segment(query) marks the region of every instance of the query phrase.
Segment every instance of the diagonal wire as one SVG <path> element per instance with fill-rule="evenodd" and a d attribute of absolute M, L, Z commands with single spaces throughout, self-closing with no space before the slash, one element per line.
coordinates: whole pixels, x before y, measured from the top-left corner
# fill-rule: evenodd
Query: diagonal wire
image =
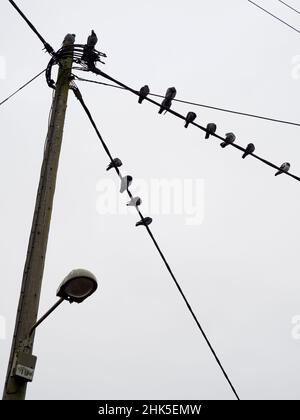
<path fill-rule="evenodd" d="M 261 119 L 274 122 L 290 125 L 296 126 L 300 127 L 300 123 L 293 122 L 269 117 L 261 116 L 254 114 L 237 111 L 227 109 L 198 103 L 174 98 L 173 101 L 200 107 L 216 110 L 229 113 Z M 76 75 L 75 78 L 80 81 L 83 81 L 97 84 L 124 90 L 128 90 L 122 87 L 112 84 L 96 81 L 88 79 L 82 78 Z M 164 96 L 159 94 L 149 93 L 150 96 L 164 98 Z"/>
<path fill-rule="evenodd" d="M 225 138 L 215 133 L 212 133 L 208 131 L 208 129 L 200 125 L 193 120 L 190 124 L 197 127 L 201 130 L 205 132 L 210 134 L 210 136 L 214 137 L 226 143 L 230 146 L 243 152 L 247 150 L 236 143 L 231 143 Z M 107 79 L 129 91 L 138 96 L 139 96 L 139 92 L 133 89 L 121 82 L 117 80 L 105 73 L 95 67 L 91 70 L 95 73 Z M 277 171 L 281 169 L 280 167 L 265 159 L 251 152 L 249 155 L 267 165 L 277 170 Z M 186 121 L 186 117 L 183 115 L 171 109 L 168 109 L 168 113 L 169 113 L 185 121 Z M 297 176 L 289 172 L 285 171 L 282 173 L 300 182 L 300 177 Z M 162 105 L 152 99 L 146 97 L 145 100 L 152 103 L 160 108 Z"/>
<path fill-rule="evenodd" d="M 300 11 L 299 11 L 285 2 L 281 0 L 278 0 L 278 1 L 286 6 L 297 13 L 300 14 Z"/>
<path fill-rule="evenodd" d="M 258 8 L 265 12 L 266 13 L 270 15 L 274 18 L 278 20 L 295 31 L 299 33 L 300 33 L 300 30 L 297 29 L 283 20 L 273 14 L 259 5 L 253 1 L 252 0 L 248 0 L 248 2 L 252 3 L 254 5 Z"/>
<path fill-rule="evenodd" d="M 50 44 L 45 41 L 45 40 L 30 21 L 20 9 L 17 5 L 13 0 L 9 0 L 9 1 L 11 4 L 21 16 L 32 30 L 37 36 L 43 44 L 45 49 L 49 54 L 53 55 L 54 53 L 54 51 Z"/>
<path fill-rule="evenodd" d="M 188 309 L 196 323 L 200 331 L 211 351 L 215 359 L 228 383 L 237 399 L 240 400 L 240 399 L 235 389 L 224 368 L 211 344 L 209 340 L 197 318 L 182 289 L 177 280 L 167 260 L 157 242 L 149 226 L 145 225 L 147 231 L 162 259 L 177 288 L 183 299 Z M 102 145 L 105 151 L 112 162 L 113 160 L 112 156 L 96 125 L 90 112 L 84 101 L 80 91 L 74 83 L 71 87 L 76 97 L 79 101 L 93 126 Z M 114 167 L 120 179 L 123 179 L 120 170 L 115 166 Z M 145 219 L 143 215 L 137 205 L 136 208 L 137 211 L 142 220 Z M 128 186 L 127 191 L 130 198 L 133 198 Z"/>
<path fill-rule="evenodd" d="M 45 69 L 43 70 L 27 82 L 14 92 L 5 99 L 0 102 L 0 106 L 2 105 L 11 98 L 27 86 L 41 75 L 47 70 Z"/>

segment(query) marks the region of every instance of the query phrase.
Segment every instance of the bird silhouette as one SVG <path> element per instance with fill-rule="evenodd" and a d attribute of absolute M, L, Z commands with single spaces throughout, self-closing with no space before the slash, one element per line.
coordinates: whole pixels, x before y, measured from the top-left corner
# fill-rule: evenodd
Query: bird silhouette
<path fill-rule="evenodd" d="M 161 104 L 161 106 L 158 112 L 160 114 L 162 114 L 164 110 L 165 112 L 165 113 L 169 110 L 172 104 L 172 100 L 165 98 L 164 99 Z"/>
<path fill-rule="evenodd" d="M 243 159 L 246 159 L 244 158 L 255 151 L 255 147 L 253 143 L 249 143 L 246 148 L 244 154 L 242 156 Z"/>
<path fill-rule="evenodd" d="M 166 99 L 173 100 L 175 97 L 177 93 L 176 89 L 175 87 L 171 87 L 167 89 L 165 96 Z"/>
<path fill-rule="evenodd" d="M 128 189 L 131 184 L 133 179 L 132 176 L 128 175 L 124 177 L 122 177 L 121 182 L 120 193 L 122 193 L 127 190 L 128 190 Z"/>
<path fill-rule="evenodd" d="M 280 171 L 279 169 L 275 174 L 275 176 L 277 176 L 285 172 L 288 172 L 290 168 L 290 166 L 291 166 L 289 162 L 287 162 L 283 163 L 280 167 Z"/>
<path fill-rule="evenodd" d="M 71 45 L 74 44 L 76 36 L 75 34 L 67 34 L 64 39 L 63 42 L 63 46 Z"/>
<path fill-rule="evenodd" d="M 107 171 L 113 168 L 118 168 L 122 166 L 122 161 L 118 158 L 116 158 L 112 160 L 106 169 L 106 171 Z"/>
<path fill-rule="evenodd" d="M 147 96 L 150 92 L 149 86 L 147 85 L 146 85 L 142 87 L 139 92 L 139 98 L 138 102 L 140 105 Z"/>
<path fill-rule="evenodd" d="M 137 196 L 138 197 L 132 197 L 130 201 L 127 204 L 127 206 L 132 206 L 136 207 L 140 206 L 142 202 L 141 198 Z"/>
<path fill-rule="evenodd" d="M 197 118 L 197 117 L 196 113 L 192 112 L 188 112 L 187 116 L 186 117 L 186 122 L 184 127 L 187 128 L 189 127 L 187 126 Z"/>
<path fill-rule="evenodd" d="M 175 88 L 176 87 L 171 87 L 167 89 L 165 96 L 161 104 L 161 105 L 160 109 L 158 113 L 161 114 L 165 109 L 165 113 L 169 110 L 172 104 L 172 101 L 175 97 L 177 92 Z"/>
<path fill-rule="evenodd" d="M 146 217 L 144 218 L 143 218 L 135 224 L 137 225 L 135 226 L 147 226 L 151 224 L 153 220 L 151 217 Z"/>
<path fill-rule="evenodd" d="M 216 131 L 217 127 L 215 123 L 210 123 L 208 124 L 207 125 L 206 130 L 207 130 L 206 132 L 205 139 L 208 139 L 210 135 L 210 134 L 214 134 Z"/>
<path fill-rule="evenodd" d="M 91 32 L 91 36 L 90 34 L 87 39 L 87 43 L 86 45 L 91 48 L 94 48 L 98 41 L 98 38 L 95 32 L 94 31 L 93 29 Z"/>
<path fill-rule="evenodd" d="M 232 144 L 236 139 L 236 135 L 235 137 L 234 133 L 230 132 L 225 135 L 225 140 L 227 140 L 223 142 L 219 145 L 223 148 L 224 148 L 230 144 Z"/>

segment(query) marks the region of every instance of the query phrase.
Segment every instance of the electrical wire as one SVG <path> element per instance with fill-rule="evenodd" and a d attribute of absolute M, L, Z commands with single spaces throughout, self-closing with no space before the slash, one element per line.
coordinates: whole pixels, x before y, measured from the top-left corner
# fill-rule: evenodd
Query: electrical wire
<path fill-rule="evenodd" d="M 37 30 L 34 26 L 20 9 L 17 5 L 13 0 L 9 0 L 9 1 L 11 4 L 21 16 L 32 30 L 37 36 L 43 44 L 45 49 L 49 54 L 54 55 L 54 50 L 49 43 L 48 44 L 45 40 Z"/>
<path fill-rule="evenodd" d="M 300 11 L 299 11 L 285 2 L 281 0 L 278 0 L 278 1 L 286 6 L 297 13 L 300 14 Z"/>
<path fill-rule="evenodd" d="M 161 257 L 165 265 L 185 303 L 188 309 L 196 323 L 200 331 L 211 351 L 224 376 L 231 388 L 234 394 L 239 401 L 240 399 L 235 389 L 224 368 L 211 344 L 209 340 L 197 318 L 182 289 L 179 284 L 167 260 L 157 242 L 151 230 L 148 225 L 145 225 L 147 231 L 149 235 Z M 83 99 L 82 95 L 77 86 L 73 83 L 71 87 L 76 97 L 81 104 L 91 123 L 94 128 L 101 143 L 111 162 L 113 161 L 112 156 L 106 144 L 101 135 L 91 114 Z M 135 207 L 142 221 L 145 218 L 137 206 Z M 120 179 L 123 179 L 120 170 L 115 166 L 114 167 Z M 128 186 L 127 191 L 128 195 L 131 199 L 133 197 Z"/>
<path fill-rule="evenodd" d="M 27 86 L 41 75 L 47 70 L 45 69 L 43 70 L 27 82 L 14 92 L 5 99 L 4 100 L 0 102 L 0 106 L 2 105 L 15 95 L 20 91 Z"/>
<path fill-rule="evenodd" d="M 201 130 L 213 137 L 218 139 L 226 143 L 230 146 L 244 152 L 247 150 L 236 143 L 231 143 L 227 141 L 227 139 L 215 133 L 211 133 L 208 129 L 200 125 L 194 121 L 191 121 L 190 124 L 197 127 Z M 133 93 L 139 97 L 139 92 L 133 89 L 128 86 L 96 68 L 93 68 L 93 72 L 107 79 L 129 91 Z M 279 171 L 281 168 L 269 161 L 251 152 L 249 155 L 267 165 Z M 186 117 L 170 108 L 169 107 L 168 112 L 169 113 L 185 121 L 186 121 Z M 286 175 L 300 182 L 300 177 L 297 176 L 285 170 L 282 174 Z M 144 100 L 152 103 L 160 108 L 161 104 L 146 96 Z"/>
<path fill-rule="evenodd" d="M 215 110 L 230 113 L 254 118 L 261 119 L 274 122 L 279 123 L 296 126 L 300 127 L 300 123 L 293 122 L 269 117 L 261 116 L 254 114 L 237 111 L 227 109 L 208 105 L 198 103 L 174 98 L 173 101 L 186 104 Z M 111 84 L 92 80 L 79 77 L 80 76 L 75 76 L 76 80 L 83 81 L 93 83 L 110 87 L 119 88 L 117 89 L 127 90 L 125 88 Z M 149 93 L 149 96 L 164 98 L 164 96 L 159 94 Z"/>
<path fill-rule="evenodd" d="M 276 16 L 259 5 L 253 1 L 252 0 L 248 0 L 248 2 L 252 3 L 254 5 L 258 8 L 265 12 L 266 13 L 270 15 L 274 18 L 278 20 L 295 31 L 299 33 L 300 33 L 300 30 L 297 29 L 283 20 Z"/>

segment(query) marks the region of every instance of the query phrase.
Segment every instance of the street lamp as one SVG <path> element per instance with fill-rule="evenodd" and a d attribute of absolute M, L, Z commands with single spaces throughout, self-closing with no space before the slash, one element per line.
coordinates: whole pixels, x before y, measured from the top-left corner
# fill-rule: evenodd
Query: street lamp
<path fill-rule="evenodd" d="M 29 332 L 29 338 L 35 330 L 65 299 L 71 303 L 75 302 L 80 303 L 96 291 L 97 287 L 98 287 L 96 278 L 90 271 L 83 269 L 75 269 L 70 272 L 64 279 L 61 283 L 58 289 L 56 294 L 60 299 L 38 320 L 31 328 Z"/>
<path fill-rule="evenodd" d="M 32 335 L 35 330 L 64 300 L 68 301 L 71 303 L 75 302 L 80 303 L 94 293 L 98 287 L 96 278 L 90 271 L 83 269 L 72 270 L 64 279 L 57 290 L 57 295 L 59 299 L 30 329 L 27 336 L 23 341 L 20 349 L 15 356 L 13 371 L 12 375 L 17 377 L 25 382 L 32 381 L 37 357 L 29 353 L 27 349 L 29 348 Z"/>
<path fill-rule="evenodd" d="M 97 281 L 95 276 L 90 272 L 86 270 L 82 269 L 77 269 L 72 271 L 68 274 L 60 285 L 57 292 L 57 296 L 63 299 L 71 301 L 69 303 L 75 302 L 80 303 L 92 294 L 97 288 Z"/>

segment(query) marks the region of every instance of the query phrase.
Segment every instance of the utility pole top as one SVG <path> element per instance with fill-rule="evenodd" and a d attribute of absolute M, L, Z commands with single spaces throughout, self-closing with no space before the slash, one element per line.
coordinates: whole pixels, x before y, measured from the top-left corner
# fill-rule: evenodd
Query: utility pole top
<path fill-rule="evenodd" d="M 63 42 L 62 46 L 66 46 L 73 45 L 75 42 L 76 35 L 74 34 L 67 34 L 64 39 Z"/>

